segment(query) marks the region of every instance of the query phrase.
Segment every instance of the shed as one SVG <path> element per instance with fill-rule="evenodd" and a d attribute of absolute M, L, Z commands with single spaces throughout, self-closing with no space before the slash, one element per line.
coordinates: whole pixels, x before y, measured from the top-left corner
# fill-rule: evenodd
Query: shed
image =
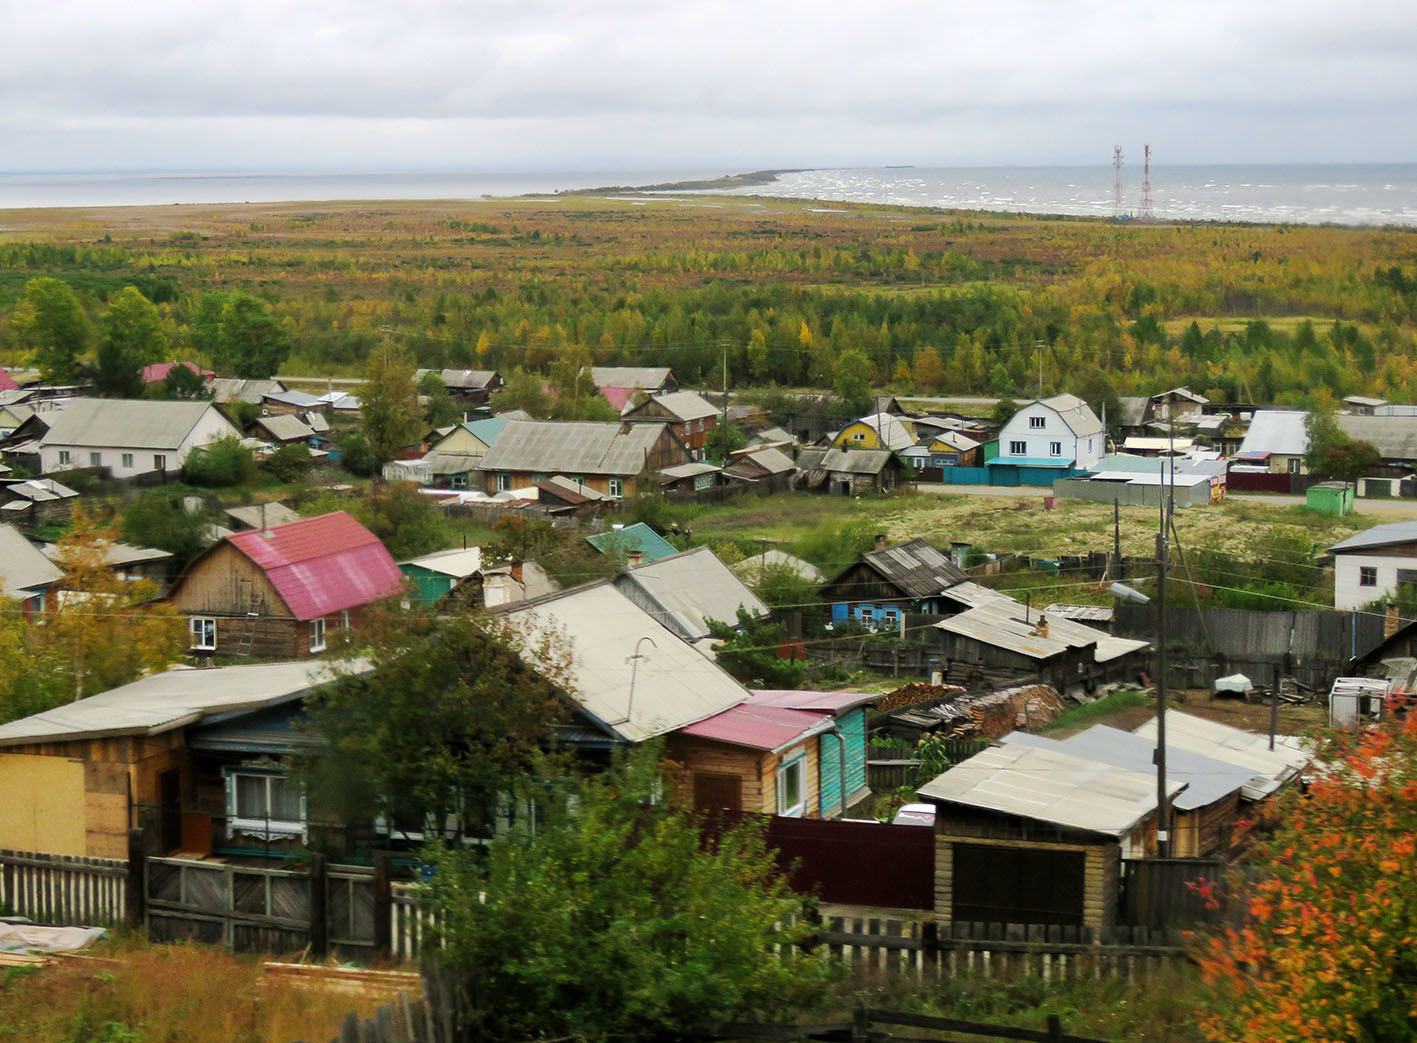
<path fill-rule="evenodd" d="M 823 692 L 792 690 L 754 690 L 750 705 L 766 707 L 780 707 L 830 718 L 832 727 L 820 733 L 819 777 L 817 786 L 821 818 L 851 816 L 871 795 L 868 785 L 867 763 L 868 759 L 866 714 L 868 707 L 882 697 L 876 694 L 856 692 Z"/>
<path fill-rule="evenodd" d="M 1276 736 L 1273 750 L 1268 749 L 1268 737 L 1180 712 L 1171 711 L 1166 714 L 1167 739 L 1166 748 L 1169 760 L 1173 750 L 1186 750 L 1250 770 L 1252 776 L 1242 789 L 1242 796 L 1248 800 L 1258 800 L 1271 795 L 1296 776 L 1312 762 L 1312 755 L 1296 737 Z M 1133 731 L 1154 744 L 1156 740 L 1156 719 L 1152 718 Z"/>
<path fill-rule="evenodd" d="M 1306 493 L 1306 507 L 1326 516 L 1337 517 L 1344 516 L 1353 511 L 1355 504 L 1355 489 L 1353 483 L 1337 481 L 1327 481 L 1310 486 Z"/>

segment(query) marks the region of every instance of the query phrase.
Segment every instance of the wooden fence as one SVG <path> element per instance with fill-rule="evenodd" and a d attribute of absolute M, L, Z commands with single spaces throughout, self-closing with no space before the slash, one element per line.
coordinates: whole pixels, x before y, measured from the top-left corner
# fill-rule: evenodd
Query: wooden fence
<path fill-rule="evenodd" d="M 40 924 L 59 926 L 104 926 L 124 923 L 128 918 L 129 863 L 125 860 L 45 855 L 4 850 L 0 854 L 0 908 L 24 916 Z"/>

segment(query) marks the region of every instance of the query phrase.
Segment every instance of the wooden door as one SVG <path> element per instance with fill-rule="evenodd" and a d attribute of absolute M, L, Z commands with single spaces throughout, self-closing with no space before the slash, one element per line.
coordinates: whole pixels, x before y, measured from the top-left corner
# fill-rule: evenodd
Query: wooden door
<path fill-rule="evenodd" d="M 182 828 L 180 774 L 180 769 L 170 769 L 159 774 L 158 780 L 159 790 L 159 840 L 162 851 L 166 854 L 180 849 L 182 840 Z"/>
<path fill-rule="evenodd" d="M 693 772 L 694 807 L 696 811 L 713 812 L 726 810 L 736 812 L 742 810 L 741 791 L 741 781 L 738 775 L 727 773 Z"/>
<path fill-rule="evenodd" d="M 953 920 L 999 923 L 1082 925 L 1085 888 L 1085 857 L 1083 852 L 1040 848 L 1023 848 L 953 843 L 953 901 L 952 916 Z"/>

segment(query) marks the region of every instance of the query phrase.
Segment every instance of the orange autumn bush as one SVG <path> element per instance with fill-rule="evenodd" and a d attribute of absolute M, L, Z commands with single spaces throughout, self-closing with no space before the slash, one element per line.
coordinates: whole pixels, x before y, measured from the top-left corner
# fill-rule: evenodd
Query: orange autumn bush
<path fill-rule="evenodd" d="M 1284 1043 L 1297 1040 L 1342 1043 L 1389 1043 L 1417 1039 L 1417 789 L 1417 715 L 1368 729 L 1333 733 L 1320 744 L 1320 767 L 1306 793 L 1291 793 L 1280 807 L 1273 831 L 1256 844 L 1249 868 L 1262 874 L 1258 881 L 1232 883 L 1232 893 L 1243 902 L 1240 923 L 1223 928 L 1199 942 L 1198 961 L 1215 1000 L 1200 1024 L 1208 1039 L 1230 1043 Z"/>

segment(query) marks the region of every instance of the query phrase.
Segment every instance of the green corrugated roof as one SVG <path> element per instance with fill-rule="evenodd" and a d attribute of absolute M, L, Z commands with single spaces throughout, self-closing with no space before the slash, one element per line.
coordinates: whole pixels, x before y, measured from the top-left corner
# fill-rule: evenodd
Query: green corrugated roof
<path fill-rule="evenodd" d="M 586 537 L 587 541 L 603 554 L 617 551 L 627 556 L 638 551 L 644 561 L 653 561 L 678 553 L 677 549 L 644 523 L 638 522 L 627 526 Z"/>

